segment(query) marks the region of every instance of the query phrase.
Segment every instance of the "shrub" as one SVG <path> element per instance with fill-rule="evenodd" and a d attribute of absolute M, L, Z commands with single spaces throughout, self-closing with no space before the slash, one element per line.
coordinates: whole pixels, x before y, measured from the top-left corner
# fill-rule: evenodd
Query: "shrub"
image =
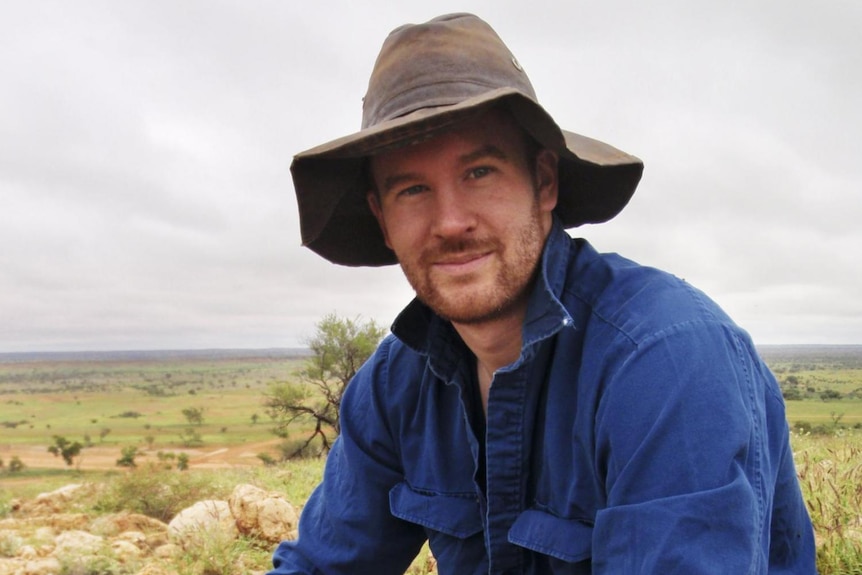
<path fill-rule="evenodd" d="M 272 549 L 256 547 L 253 542 L 243 539 L 231 541 L 224 541 L 223 537 L 213 536 L 208 538 L 202 538 L 185 550 L 184 554 L 177 561 L 177 575 L 233 575 L 237 573 L 247 573 L 252 571 L 260 565 L 269 563 Z"/>
<path fill-rule="evenodd" d="M 127 467 L 136 467 L 135 459 L 138 454 L 138 448 L 135 446 L 126 446 L 121 451 L 121 457 L 116 462 L 116 466 Z"/>
<path fill-rule="evenodd" d="M 261 460 L 265 467 L 271 467 L 275 466 L 278 462 L 269 454 L 264 452 L 257 454 L 257 458 Z"/>
<path fill-rule="evenodd" d="M 145 465 L 115 479 L 100 496 L 94 508 L 100 512 L 114 512 L 129 511 L 146 515 L 167 522 L 180 511 L 203 499 L 227 498 L 233 486 L 222 485 L 218 480 L 204 474 L 180 474 L 163 469 L 155 465 Z"/>
<path fill-rule="evenodd" d="M 197 447 L 202 446 L 204 442 L 202 437 L 198 431 L 191 427 L 187 427 L 180 435 L 180 439 L 182 443 L 185 447 Z"/>
<path fill-rule="evenodd" d="M 797 439 L 794 446 L 798 451 L 797 470 L 804 495 L 818 539 L 817 556 L 818 572 L 824 574 L 846 574 L 859 573 L 862 560 L 862 528 L 859 523 L 862 512 L 862 466 L 858 463 L 862 457 L 862 448 L 852 440 L 830 437 L 811 437 L 806 440 L 810 447 L 799 449 L 803 443 L 801 439 Z"/>
<path fill-rule="evenodd" d="M 24 470 L 26 466 L 21 459 L 17 456 L 12 456 L 9 462 L 8 467 L 8 473 L 18 473 Z"/>
<path fill-rule="evenodd" d="M 188 454 L 184 453 L 180 453 L 177 457 L 177 469 L 181 471 L 186 471 L 189 467 L 189 458 Z"/>
<path fill-rule="evenodd" d="M 120 562 L 116 556 L 108 550 L 95 555 L 77 556 L 66 556 L 60 558 L 60 575 L 131 575 L 138 572 L 139 568 L 135 561 Z"/>

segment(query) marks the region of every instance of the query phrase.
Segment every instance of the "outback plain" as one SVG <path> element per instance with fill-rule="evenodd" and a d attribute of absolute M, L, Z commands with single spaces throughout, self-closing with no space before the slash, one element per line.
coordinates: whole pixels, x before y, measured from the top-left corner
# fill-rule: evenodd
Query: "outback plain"
<path fill-rule="evenodd" d="M 123 352 L 80 354 L 0 354 L 0 522 L 15 516 L 22 503 L 69 484 L 99 485 L 75 505 L 79 512 L 94 515 L 124 511 L 139 513 L 167 521 L 185 506 L 203 499 L 226 497 L 237 484 L 251 484 L 282 495 L 299 510 L 322 472 L 323 458 L 314 457 L 284 461 L 284 443 L 303 439 L 312 429 L 296 425 L 286 438 L 275 436 L 265 401 L 274 386 L 285 384 L 303 385 L 298 375 L 308 359 L 302 350 L 257 350 L 253 351 Z M 862 346 L 763 346 L 760 351 L 780 383 L 786 404 L 797 468 L 818 538 L 818 567 L 822 575 L 862 573 Z M 166 572 L 184 575 L 215 575 L 233 573 L 263 573 L 268 567 L 273 545 L 243 538 L 217 549 L 188 550 L 178 556 L 162 560 Z M 106 552 L 92 561 L 61 564 L 61 575 L 133 575 L 146 572 L 148 559 L 130 561 Z M 8 534 L 0 524 L 0 574 L 5 557 L 14 557 L 27 542 L 25 536 Z M 408 573 L 437 573 L 425 549 Z M 164 501 L 165 485 L 170 486 L 171 501 Z"/>

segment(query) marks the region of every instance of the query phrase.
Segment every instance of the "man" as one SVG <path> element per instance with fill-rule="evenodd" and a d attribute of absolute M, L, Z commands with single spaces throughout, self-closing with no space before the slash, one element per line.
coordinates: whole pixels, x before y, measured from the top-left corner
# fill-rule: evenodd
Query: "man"
<path fill-rule="evenodd" d="M 275 574 L 401 574 L 427 538 L 442 574 L 687 574 L 815 573 L 813 533 L 796 478 L 781 395 L 747 335 L 702 293 L 674 277 L 613 255 L 601 255 L 583 240 L 571 240 L 563 228 L 611 219 L 626 205 L 641 176 L 642 162 L 607 145 L 560 129 L 538 103 L 527 76 L 494 31 L 475 16 L 460 14 L 395 29 L 384 44 L 369 82 L 360 132 L 297 155 L 292 167 L 305 244 L 331 261 L 347 265 L 400 264 L 417 297 L 396 319 L 392 331 L 347 389 L 342 404 L 342 433 L 328 457 L 324 478 L 303 509 L 298 540 L 281 543 L 274 556 Z"/>

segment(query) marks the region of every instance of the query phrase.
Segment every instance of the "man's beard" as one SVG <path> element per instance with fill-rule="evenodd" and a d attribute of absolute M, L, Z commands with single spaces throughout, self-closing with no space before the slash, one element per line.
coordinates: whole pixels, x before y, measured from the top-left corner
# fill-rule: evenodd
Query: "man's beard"
<path fill-rule="evenodd" d="M 537 205 L 534 205 L 532 217 L 516 233 L 508 234 L 509 242 L 508 246 L 499 238 L 458 238 L 443 240 L 427 249 L 415 260 L 401 261 L 401 267 L 419 299 L 441 317 L 457 324 L 474 325 L 496 320 L 504 317 L 525 303 L 533 283 L 545 240 Z M 492 279 L 483 274 L 480 285 L 470 286 L 480 278 L 471 274 L 460 278 L 434 278 L 432 263 L 463 254 L 480 254 L 491 253 L 497 265 Z"/>

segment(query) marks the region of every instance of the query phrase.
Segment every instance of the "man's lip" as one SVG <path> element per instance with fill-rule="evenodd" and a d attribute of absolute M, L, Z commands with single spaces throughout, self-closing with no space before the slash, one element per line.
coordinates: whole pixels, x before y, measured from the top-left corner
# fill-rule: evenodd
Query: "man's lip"
<path fill-rule="evenodd" d="M 453 257 L 443 258 L 435 262 L 434 266 L 442 270 L 456 272 L 464 272 L 471 271 L 475 268 L 480 266 L 490 254 L 490 252 L 478 252 L 480 253 L 462 254 Z"/>

